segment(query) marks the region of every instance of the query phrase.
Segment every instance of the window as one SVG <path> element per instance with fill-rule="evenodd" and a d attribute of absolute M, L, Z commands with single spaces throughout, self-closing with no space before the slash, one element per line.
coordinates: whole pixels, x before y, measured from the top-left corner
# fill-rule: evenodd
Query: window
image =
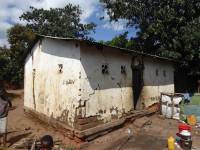
<path fill-rule="evenodd" d="M 126 66 L 122 65 L 121 68 L 121 72 L 122 74 L 126 74 Z"/>
<path fill-rule="evenodd" d="M 61 73 L 63 72 L 63 64 L 58 64 L 58 72 Z"/>
<path fill-rule="evenodd" d="M 102 67 L 102 74 L 108 74 L 109 73 L 108 68 L 109 70 L 108 65 L 109 64 L 103 64 Z"/>
<path fill-rule="evenodd" d="M 158 76 L 158 73 L 159 75 L 158 69 L 156 69 L 156 76 Z"/>

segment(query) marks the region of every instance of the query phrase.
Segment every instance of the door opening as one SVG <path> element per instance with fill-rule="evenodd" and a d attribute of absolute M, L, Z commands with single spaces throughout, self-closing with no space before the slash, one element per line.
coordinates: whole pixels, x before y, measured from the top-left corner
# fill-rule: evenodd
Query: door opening
<path fill-rule="evenodd" d="M 140 96 L 143 86 L 143 68 L 144 70 L 143 64 L 138 64 L 137 66 L 133 66 L 132 69 L 132 81 L 133 91 L 134 105 L 134 109 L 138 108 L 137 107 L 138 102 L 140 98 Z"/>

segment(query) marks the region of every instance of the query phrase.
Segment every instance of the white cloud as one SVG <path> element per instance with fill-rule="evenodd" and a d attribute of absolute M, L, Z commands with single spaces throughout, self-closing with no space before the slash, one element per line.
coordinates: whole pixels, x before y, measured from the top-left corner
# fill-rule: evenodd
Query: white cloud
<path fill-rule="evenodd" d="M 7 40 L 7 38 L 0 38 L 0 46 L 5 46 L 3 45 L 9 46 L 9 44 Z"/>
<path fill-rule="evenodd" d="M 116 31 L 120 31 L 125 30 L 126 25 L 126 21 L 122 20 L 117 21 L 119 22 L 113 22 L 115 21 L 110 22 L 108 21 L 104 24 L 101 26 L 106 29 L 111 29 Z"/>
<path fill-rule="evenodd" d="M 121 31 L 125 29 L 126 27 L 127 21 L 122 19 L 120 19 L 116 22 L 114 21 L 110 21 L 110 17 L 108 15 L 106 11 L 105 10 L 103 14 L 104 20 L 105 23 L 101 26 L 106 29 L 111 29 L 115 31 Z M 99 15 L 101 18 L 101 13 L 97 14 L 97 18 Z"/>
<path fill-rule="evenodd" d="M 0 39 L 3 38 L 7 37 L 6 36 L 6 33 L 7 31 L 12 25 L 6 22 L 1 21 L 3 22 L 1 22 L 0 20 Z"/>
<path fill-rule="evenodd" d="M 81 16 L 81 21 L 82 23 L 86 23 L 88 22 L 88 18 L 92 16 L 94 14 L 97 20 L 98 19 L 103 16 L 104 16 L 104 20 L 99 24 L 100 28 L 110 29 L 111 30 L 116 32 L 124 30 L 126 27 L 126 21 L 124 20 L 119 20 L 119 22 L 111 22 L 109 21 L 109 17 L 105 11 L 103 10 L 99 1 L 100 0 L 0 0 L 0 46 L 4 45 L 8 45 L 7 38 L 6 40 L 6 35 L 7 29 L 8 29 L 14 24 L 18 23 L 25 24 L 25 21 L 20 21 L 19 17 L 23 12 L 28 11 L 30 6 L 32 6 L 38 8 L 42 8 L 46 9 L 53 8 L 60 8 L 65 6 L 66 4 L 71 3 L 75 5 L 79 5 L 83 12 Z"/>
<path fill-rule="evenodd" d="M 81 8 L 83 12 L 81 16 L 81 21 L 82 23 L 86 23 L 88 18 L 95 12 L 97 7 L 99 3 L 99 0 L 86 0 L 88 1 L 82 0 L 0 0 L 0 46 L 7 44 L 6 35 L 7 29 L 8 29 L 14 24 L 18 23 L 22 23 L 23 24 L 24 22 L 19 20 L 19 16 L 24 12 L 30 9 L 28 8 L 31 6 L 38 8 L 42 8 L 46 9 L 53 8 L 60 8 L 65 6 L 66 4 L 71 3 L 75 5 L 79 5 Z"/>

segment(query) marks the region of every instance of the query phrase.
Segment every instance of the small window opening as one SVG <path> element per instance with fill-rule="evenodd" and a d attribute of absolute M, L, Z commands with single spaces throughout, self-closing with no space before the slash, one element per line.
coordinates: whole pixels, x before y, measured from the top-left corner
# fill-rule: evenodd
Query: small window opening
<path fill-rule="evenodd" d="M 33 77 L 35 77 L 36 71 L 36 69 L 34 68 L 32 73 L 33 75 Z"/>
<path fill-rule="evenodd" d="M 126 74 L 126 66 L 122 65 L 121 68 L 121 72 L 122 74 Z"/>
<path fill-rule="evenodd" d="M 102 74 L 108 74 L 109 73 L 108 68 L 108 64 L 104 64 L 103 66 L 102 64 Z"/>
<path fill-rule="evenodd" d="M 58 69 L 59 73 L 61 73 L 63 72 L 63 64 L 58 64 L 59 70 Z"/>
<path fill-rule="evenodd" d="M 156 69 L 156 76 L 158 76 L 158 69 Z"/>

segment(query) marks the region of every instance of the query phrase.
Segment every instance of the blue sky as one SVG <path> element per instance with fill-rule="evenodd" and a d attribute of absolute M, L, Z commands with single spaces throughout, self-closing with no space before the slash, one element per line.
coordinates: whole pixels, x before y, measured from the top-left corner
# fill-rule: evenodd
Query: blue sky
<path fill-rule="evenodd" d="M 28 10 L 30 6 L 47 9 L 52 8 L 60 8 L 65 6 L 66 4 L 71 3 L 75 5 L 79 5 L 83 12 L 81 16 L 81 22 L 84 23 L 95 22 L 93 23 L 97 24 L 96 32 L 91 34 L 90 36 L 94 38 L 96 41 L 103 40 L 105 41 L 110 40 L 115 36 L 126 31 L 130 31 L 129 37 L 131 36 L 135 36 L 136 29 L 130 29 L 126 27 L 126 21 L 121 19 L 118 23 L 109 21 L 109 17 L 103 9 L 101 5 L 98 0 L 87 0 L 87 2 L 84 0 L 0 0 L 0 46 L 4 45 L 8 45 L 6 33 L 7 30 L 15 24 L 18 23 L 22 24 L 26 24 L 27 23 L 19 20 L 19 16 L 24 12 Z M 99 18 L 103 16 L 105 20 L 100 20 Z"/>
<path fill-rule="evenodd" d="M 101 8 L 99 8 L 98 16 L 97 13 L 95 13 L 90 16 L 87 21 L 89 22 L 93 22 L 97 25 L 95 33 L 92 33 L 90 36 L 94 38 L 94 39 L 98 41 L 103 40 L 105 41 L 110 40 L 114 37 L 120 34 L 126 32 L 124 31 L 129 31 L 129 37 L 134 36 L 136 36 L 136 30 L 132 28 L 127 28 L 126 25 L 125 21 L 121 21 L 118 23 L 113 23 L 115 22 L 110 23 L 109 18 L 107 17 L 103 20 L 100 19 L 101 16 L 99 15 L 105 15 L 105 14 Z"/>

